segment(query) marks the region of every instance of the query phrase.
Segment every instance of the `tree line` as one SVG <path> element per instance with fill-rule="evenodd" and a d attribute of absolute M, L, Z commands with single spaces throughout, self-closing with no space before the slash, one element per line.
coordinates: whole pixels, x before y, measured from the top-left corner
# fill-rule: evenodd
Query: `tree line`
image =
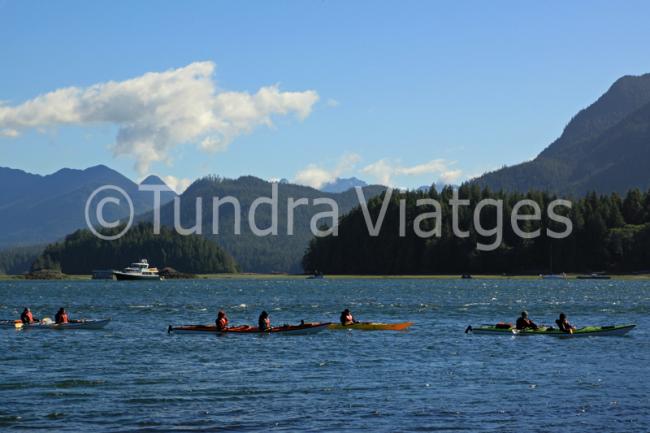
<path fill-rule="evenodd" d="M 532 239 L 525 239 L 518 235 L 510 224 L 510 215 L 515 204 L 525 199 L 535 201 L 543 211 L 558 197 L 545 192 L 533 191 L 526 194 L 490 191 L 472 182 L 458 187 L 458 198 L 471 200 L 469 206 L 458 208 L 458 226 L 470 232 L 467 238 L 454 236 L 452 224 L 452 208 L 449 204 L 455 194 L 451 187 L 445 187 L 439 193 L 433 185 L 429 191 L 392 192 L 381 230 L 377 237 L 369 236 L 362 208 L 357 207 L 339 220 L 338 235 L 312 239 L 303 258 L 303 266 L 307 272 L 318 271 L 335 274 L 459 274 L 472 273 L 495 274 L 526 274 L 572 272 L 632 272 L 650 270 L 650 190 L 644 193 L 637 189 L 631 189 L 623 198 L 616 193 L 601 195 L 592 192 L 579 199 L 569 199 L 572 205 L 562 213 L 572 222 L 572 231 L 566 238 L 556 239 L 548 235 L 548 229 L 557 232 L 563 229 L 546 211 L 541 212 L 539 220 L 519 221 L 518 227 L 526 233 L 540 229 L 540 235 Z M 474 223 L 474 209 L 482 199 L 503 200 L 503 239 L 499 247 L 492 251 L 478 251 L 477 243 L 491 241 L 477 233 Z M 413 223 L 417 215 L 434 210 L 429 206 L 417 206 L 417 200 L 432 198 L 441 204 L 440 236 L 422 237 L 415 234 Z M 479 214 L 480 227 L 495 228 L 498 214 L 495 207 L 485 206 Z M 374 222 L 379 215 L 385 194 L 368 201 L 368 211 Z M 407 222 L 400 237 L 400 200 L 405 200 L 405 215 Z M 437 219 L 429 218 L 419 222 L 420 230 L 433 230 Z M 531 206 L 522 206 L 518 213 L 532 215 Z"/>
<path fill-rule="evenodd" d="M 147 258 L 150 264 L 159 268 L 170 267 L 185 273 L 228 273 L 237 272 L 238 268 L 234 259 L 214 242 L 201 236 L 195 235 L 184 236 L 165 226 L 161 227 L 160 234 L 154 234 L 152 224 L 142 223 L 133 226 L 123 237 L 113 241 L 102 240 L 86 229 L 78 230 L 67 236 L 63 241 L 48 245 L 43 252 L 33 263 L 32 270 L 55 269 L 67 274 L 88 274 L 97 269 L 120 269 L 142 258 Z M 122 227 L 99 231 L 103 234 L 112 235 L 119 233 Z"/>

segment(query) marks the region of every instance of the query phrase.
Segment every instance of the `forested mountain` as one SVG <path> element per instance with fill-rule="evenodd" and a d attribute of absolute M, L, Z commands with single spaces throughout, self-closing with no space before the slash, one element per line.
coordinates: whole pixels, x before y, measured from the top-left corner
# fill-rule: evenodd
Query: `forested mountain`
<path fill-rule="evenodd" d="M 0 250 L 0 274 L 7 274 L 16 275 L 25 273 L 29 271 L 32 264 L 43 251 L 45 247 L 44 245 L 36 245 L 32 246 L 18 246 Z"/>
<path fill-rule="evenodd" d="M 529 190 L 541 190 L 564 194 L 581 195 L 594 190 L 600 193 L 617 192 L 621 194 L 632 188 L 647 189 L 650 185 L 647 163 L 650 159 L 650 73 L 640 76 L 625 76 L 616 81 L 607 92 L 589 107 L 579 112 L 568 124 L 560 137 L 544 150 L 534 160 L 488 173 L 475 180 L 478 184 L 492 189 L 525 192 Z"/>
<path fill-rule="evenodd" d="M 286 183 L 278 183 L 278 234 L 260 237 L 253 234 L 248 224 L 248 213 L 252 202 L 259 197 L 271 197 L 272 183 L 250 176 L 244 176 L 237 179 L 226 179 L 218 177 L 205 177 L 194 182 L 181 196 L 181 222 L 183 227 L 192 227 L 196 222 L 195 199 L 200 196 L 203 202 L 202 213 L 202 231 L 204 236 L 214 240 L 235 258 L 242 271 L 261 272 L 302 272 L 301 260 L 312 234 L 310 228 L 310 219 L 317 213 L 331 210 L 327 205 L 313 205 L 313 198 L 329 198 L 335 200 L 339 207 L 340 213 L 346 213 L 359 204 L 354 188 L 342 193 L 327 193 L 308 187 Z M 237 198 L 241 206 L 241 235 L 234 234 L 234 211 L 231 205 L 226 204 L 221 207 L 219 213 L 219 234 L 213 235 L 212 198 L 230 196 Z M 297 207 L 294 212 L 294 235 L 287 235 L 287 205 L 289 197 L 296 199 L 305 198 L 309 199 L 309 205 Z M 266 203 L 257 208 L 256 221 L 259 228 L 269 227 L 271 222 L 271 207 Z M 173 203 L 169 203 L 161 208 L 161 224 L 172 227 L 174 222 L 174 210 Z M 380 186 L 370 186 L 363 188 L 366 199 L 377 195 L 386 188 Z M 148 213 L 139 217 L 139 221 L 152 221 L 152 214 Z M 331 225 L 327 220 L 321 222 Z"/>
<path fill-rule="evenodd" d="M 32 174 L 19 170 L 0 167 L 0 243 L 0 247 L 22 245 L 43 244 L 59 239 L 75 230 L 86 226 L 84 212 L 86 200 L 95 189 L 104 185 L 115 185 L 125 190 L 132 199 L 136 215 L 153 208 L 152 192 L 139 192 L 137 184 L 119 173 L 103 165 L 99 165 L 82 170 L 64 168 L 52 174 L 44 176 Z M 112 206 L 106 206 L 106 219 L 111 220 L 126 216 L 126 207 L 122 209 Z M 164 185 L 163 181 L 154 176 L 150 176 L 143 183 Z M 171 200 L 175 194 L 171 191 L 162 194 L 163 202 Z M 104 195 L 100 193 L 96 198 L 101 199 Z"/>
<path fill-rule="evenodd" d="M 143 223 L 133 226 L 123 237 L 112 241 L 106 241 L 98 238 L 87 229 L 79 230 L 69 235 L 61 242 L 48 245 L 32 266 L 32 270 L 47 269 L 58 269 L 67 274 L 90 274 L 93 269 L 120 269 L 142 258 L 147 258 L 150 264 L 159 268 L 170 266 L 181 272 L 192 273 L 213 273 L 236 272 L 237 266 L 233 258 L 215 243 L 198 235 L 183 236 L 168 228 L 162 226 L 160 234 L 154 235 L 152 225 Z M 124 227 L 119 227 L 112 230 L 102 230 L 103 234 L 116 234 Z"/>
<path fill-rule="evenodd" d="M 571 219 L 573 226 L 571 235 L 563 239 L 552 239 L 546 234 L 547 227 L 558 233 L 565 228 L 549 217 L 546 211 L 548 205 L 555 197 L 545 192 L 513 193 L 494 193 L 475 184 L 465 184 L 459 188 L 459 196 L 470 200 L 470 206 L 459 208 L 459 227 L 470 232 L 469 238 L 461 238 L 453 234 L 451 209 L 448 204 L 452 196 L 452 188 L 444 188 L 440 194 L 433 187 L 429 192 L 415 191 L 393 193 L 379 237 L 370 237 L 361 210 L 357 208 L 341 219 L 338 237 L 313 238 L 303 261 L 305 269 L 337 274 L 411 274 L 522 273 L 617 271 L 626 272 L 650 269 L 650 190 L 643 194 L 637 189 L 629 191 L 623 200 L 618 194 L 598 195 L 592 193 L 573 203 L 571 209 L 563 214 Z M 479 251 L 476 243 L 490 244 L 494 238 L 485 238 L 478 235 L 473 222 L 475 205 L 485 197 L 504 201 L 503 242 L 495 251 Z M 424 212 L 432 212 L 432 206 L 416 206 L 416 199 L 432 198 L 440 202 L 442 209 L 441 236 L 418 237 L 413 230 L 414 219 Z M 524 198 L 536 201 L 542 210 L 541 220 L 520 222 L 521 229 L 527 232 L 541 229 L 540 236 L 534 239 L 523 239 L 516 234 L 511 225 L 510 217 L 514 204 Z M 495 207 L 485 207 L 480 214 L 481 227 L 492 230 L 496 225 L 497 217 Z M 399 199 L 406 199 L 406 229 L 404 238 L 399 236 Z M 377 219 L 384 195 L 369 202 L 369 209 L 373 222 Z M 434 219 L 425 219 L 421 226 L 424 231 L 434 228 Z M 523 207 L 521 211 L 530 211 L 530 207 Z"/>

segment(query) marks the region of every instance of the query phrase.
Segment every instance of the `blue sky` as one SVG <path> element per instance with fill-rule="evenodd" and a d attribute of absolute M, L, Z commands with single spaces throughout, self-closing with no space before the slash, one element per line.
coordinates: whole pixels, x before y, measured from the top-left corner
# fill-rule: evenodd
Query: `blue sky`
<path fill-rule="evenodd" d="M 0 136 L 0 164 L 46 175 L 62 167 L 82 168 L 105 163 L 137 181 L 146 171 L 178 179 L 193 179 L 210 173 L 230 177 L 251 174 L 264 178 L 289 178 L 317 184 L 332 176 L 357 176 L 369 181 L 384 181 L 401 187 L 415 187 L 442 179 L 456 182 L 495 168 L 531 159 L 560 134 L 563 127 L 576 112 L 592 103 L 620 76 L 649 73 L 650 4 L 643 2 L 461 2 L 406 1 L 394 2 L 307 1 L 281 2 L 63 2 L 0 1 L 0 98 L 9 109 L 57 89 L 123 81 L 150 73 L 177 70 L 202 61 L 217 65 L 210 79 L 216 93 L 232 91 L 243 97 L 267 86 L 279 85 L 278 92 L 316 92 L 319 101 L 306 100 L 267 114 L 273 125 L 257 119 L 233 133 L 225 150 L 210 152 L 200 149 L 204 135 L 170 139 L 161 161 L 148 161 L 145 171 L 136 169 L 137 155 L 130 153 L 128 140 L 117 157 L 113 151 L 121 125 L 90 116 L 79 122 L 42 121 L 33 113 L 16 128 L 0 118 L 0 129 L 13 132 Z M 128 112 L 132 107 L 118 105 L 110 109 Z"/>

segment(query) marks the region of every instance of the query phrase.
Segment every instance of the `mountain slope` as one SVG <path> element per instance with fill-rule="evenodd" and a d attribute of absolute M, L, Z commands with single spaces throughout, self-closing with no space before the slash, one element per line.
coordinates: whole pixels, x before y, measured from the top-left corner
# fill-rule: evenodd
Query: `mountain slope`
<path fill-rule="evenodd" d="M 197 197 L 201 197 L 203 203 L 201 216 L 203 235 L 215 240 L 229 253 L 234 257 L 242 271 L 255 272 L 302 272 L 301 259 L 312 236 L 310 228 L 310 220 L 316 213 L 330 210 L 329 206 L 323 205 L 313 206 L 313 198 L 330 198 L 337 202 L 340 213 L 346 213 L 359 204 L 354 189 L 341 193 L 325 193 L 309 187 L 286 183 L 278 185 L 278 234 L 260 237 L 256 236 L 250 229 L 248 220 L 249 210 L 253 201 L 259 197 L 271 197 L 272 183 L 250 176 L 245 176 L 237 179 L 224 179 L 216 177 L 210 177 L 197 180 L 180 196 L 181 225 L 185 228 L 193 226 L 196 220 L 195 201 Z M 212 198 L 230 196 L 237 198 L 241 206 L 241 235 L 234 234 L 235 213 L 232 205 L 223 205 L 219 211 L 219 234 L 213 235 Z M 309 205 L 295 207 L 294 216 L 294 235 L 287 235 L 287 204 L 290 197 L 294 199 L 305 198 L 309 199 Z M 260 229 L 269 227 L 271 222 L 271 211 L 268 203 L 257 207 L 256 222 Z M 174 223 L 174 203 L 169 203 L 161 208 L 161 224 L 172 227 Z M 381 193 L 385 188 L 381 186 L 369 186 L 364 188 L 366 200 Z M 152 221 L 152 214 L 148 213 L 139 217 L 138 221 Z M 331 224 L 329 218 L 318 222 Z"/>
<path fill-rule="evenodd" d="M 62 169 L 52 174 L 43 176 L 26 173 L 20 170 L 0 168 L 0 232 L 0 247 L 19 245 L 42 244 L 59 239 L 75 230 L 86 226 L 84 211 L 86 201 L 95 189 L 104 185 L 115 185 L 125 190 L 132 199 L 136 214 L 152 209 L 153 197 L 152 192 L 142 192 L 138 190 L 138 185 L 116 171 L 102 165 L 98 165 L 84 170 Z M 108 221 L 126 217 L 126 207 L 105 206 L 106 218 Z M 175 194 L 168 192 L 162 195 L 165 202 L 171 200 Z M 149 178 L 149 182 L 163 182 L 158 178 Z M 101 199 L 104 195 L 100 193 L 96 198 Z"/>
<path fill-rule="evenodd" d="M 525 192 L 532 189 L 579 195 L 595 189 L 600 193 L 615 192 L 622 193 L 633 187 L 645 189 L 650 187 L 650 176 L 646 175 L 647 170 L 642 161 L 647 161 L 650 150 L 648 131 L 650 124 L 650 73 L 640 76 L 625 76 L 616 81 L 604 95 L 591 105 L 577 114 L 568 124 L 560 137 L 545 149 L 534 160 L 488 173 L 474 180 L 480 184 L 491 188 Z"/>

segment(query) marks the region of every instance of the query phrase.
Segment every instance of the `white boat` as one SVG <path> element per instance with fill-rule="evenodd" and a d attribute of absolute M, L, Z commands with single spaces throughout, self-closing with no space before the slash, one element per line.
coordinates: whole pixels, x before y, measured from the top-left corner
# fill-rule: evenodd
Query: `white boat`
<path fill-rule="evenodd" d="M 113 271 L 113 274 L 117 280 L 160 280 L 162 279 L 157 268 L 149 266 L 147 259 L 142 259 L 138 262 L 135 262 L 121 271 Z"/>

